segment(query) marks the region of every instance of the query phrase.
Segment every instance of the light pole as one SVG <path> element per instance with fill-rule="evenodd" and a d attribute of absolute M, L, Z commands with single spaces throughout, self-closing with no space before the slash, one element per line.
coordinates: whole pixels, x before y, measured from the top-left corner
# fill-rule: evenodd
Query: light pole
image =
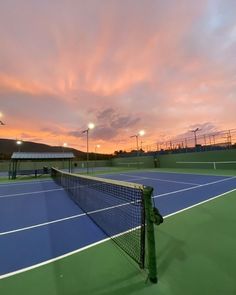
<path fill-rule="evenodd" d="M 18 152 L 20 152 L 20 148 L 22 144 L 22 141 L 21 140 L 17 140 L 16 143 L 18 146 Z"/>
<path fill-rule="evenodd" d="M 67 143 L 65 141 L 62 146 L 62 151 L 64 155 L 65 149 L 67 147 Z M 65 161 L 64 156 L 63 154 L 62 165 L 63 169 L 65 169 Z"/>
<path fill-rule="evenodd" d="M 96 167 L 97 154 L 97 148 L 100 148 L 100 144 L 96 144 L 98 145 L 95 145 L 95 165 Z"/>
<path fill-rule="evenodd" d="M 67 142 L 63 143 L 62 148 L 63 154 L 64 152 L 64 148 L 65 148 L 69 145 L 66 143 Z"/>
<path fill-rule="evenodd" d="M 94 129 L 95 125 L 93 123 L 89 123 L 88 126 L 89 127 L 85 130 L 81 132 L 84 133 L 86 133 L 87 143 L 87 175 L 89 171 L 89 130 L 90 130 Z"/>
<path fill-rule="evenodd" d="M 141 141 L 141 143 L 140 147 L 141 151 L 143 151 L 142 149 L 143 147 L 143 143 L 145 142 Z"/>
<path fill-rule="evenodd" d="M 189 131 L 194 133 L 194 134 L 195 148 L 197 145 L 197 137 L 196 133 L 201 130 L 199 128 L 195 128 L 197 129 L 191 130 Z"/>
<path fill-rule="evenodd" d="M 139 145 L 138 140 L 139 136 L 143 136 L 145 133 L 145 131 L 143 130 L 141 130 L 137 133 L 139 134 L 137 134 L 130 136 L 130 138 L 134 138 L 135 136 L 136 140 L 136 144 L 137 152 L 137 156 L 139 156 Z"/>
<path fill-rule="evenodd" d="M 232 144 L 232 139 L 231 132 L 232 131 L 228 130 L 227 139 L 229 149 Z"/>
<path fill-rule="evenodd" d="M 97 152 L 97 148 L 100 148 L 100 145 L 98 143 L 95 147 L 95 155 Z"/>

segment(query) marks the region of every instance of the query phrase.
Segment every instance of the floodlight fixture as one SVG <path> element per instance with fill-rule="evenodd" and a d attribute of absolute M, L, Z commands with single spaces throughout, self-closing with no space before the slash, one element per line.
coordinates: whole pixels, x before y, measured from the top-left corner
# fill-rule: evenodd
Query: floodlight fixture
<path fill-rule="evenodd" d="M 16 143 L 18 146 L 18 152 L 20 152 L 20 149 L 23 142 L 21 141 L 23 140 L 17 140 Z"/>
<path fill-rule="evenodd" d="M 202 130 L 198 128 L 197 128 L 193 130 L 191 130 L 189 131 L 194 133 L 194 134 L 195 148 L 197 145 L 197 132 Z"/>
<path fill-rule="evenodd" d="M 97 151 L 97 149 L 101 147 L 101 146 L 102 145 L 99 144 L 95 145 L 95 154 Z"/>
<path fill-rule="evenodd" d="M 88 125 L 88 129 L 94 129 L 95 128 L 95 124 L 93 123 L 89 123 Z"/>
<path fill-rule="evenodd" d="M 144 130 L 140 130 L 137 134 L 130 136 L 131 138 L 135 137 L 136 139 L 137 154 L 138 157 L 139 154 L 139 147 L 138 138 L 139 136 L 143 136 L 145 133 L 145 131 Z"/>
<path fill-rule="evenodd" d="M 138 134 L 141 136 L 142 136 L 146 133 L 145 132 L 144 130 L 140 130 Z"/>
<path fill-rule="evenodd" d="M 1 119 L 0 121 L 0 125 L 5 125 L 5 124 Z M 1 111 L 0 113 L 0 118 L 4 117 L 3 116 L 3 113 Z"/>

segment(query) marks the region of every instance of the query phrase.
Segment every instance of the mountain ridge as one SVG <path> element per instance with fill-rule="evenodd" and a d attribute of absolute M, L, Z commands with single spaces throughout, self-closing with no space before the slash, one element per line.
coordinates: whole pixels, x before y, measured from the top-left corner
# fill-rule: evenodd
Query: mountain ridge
<path fill-rule="evenodd" d="M 0 159 L 9 159 L 11 156 L 13 152 L 19 152 L 17 151 L 26 152 L 73 152 L 76 158 L 86 159 L 87 153 L 70 147 L 57 146 L 53 146 L 46 144 L 33 142 L 31 141 L 22 141 L 22 145 L 20 146 L 16 145 L 16 141 L 17 140 L 0 138 Z M 103 154 L 98 154 L 95 159 L 104 159 L 109 157 L 109 155 Z M 94 153 L 90 153 L 91 157 L 91 161 L 94 157 Z"/>

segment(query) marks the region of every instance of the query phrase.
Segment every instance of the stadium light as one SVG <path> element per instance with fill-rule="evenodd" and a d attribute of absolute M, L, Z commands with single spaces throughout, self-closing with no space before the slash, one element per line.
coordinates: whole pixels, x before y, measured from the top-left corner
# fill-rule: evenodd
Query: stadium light
<path fill-rule="evenodd" d="M 145 133 L 145 131 L 143 130 L 141 130 L 136 134 L 129 137 L 134 138 L 135 136 L 136 140 L 136 144 L 137 152 L 137 157 L 139 154 L 139 145 L 138 140 L 139 136 L 143 136 Z"/>
<path fill-rule="evenodd" d="M 89 130 L 91 130 L 95 128 L 95 124 L 90 122 L 88 125 L 88 128 L 86 130 L 82 131 L 82 133 L 86 133 L 87 143 L 87 174 L 89 171 Z"/>
<path fill-rule="evenodd" d="M 89 123 L 88 125 L 88 129 L 94 129 L 95 128 L 95 124 L 93 123 Z"/>
<path fill-rule="evenodd" d="M 1 119 L 3 117 L 3 113 L 1 112 L 0 111 L 0 125 L 5 125 L 5 124 Z"/>
<path fill-rule="evenodd" d="M 97 144 L 95 147 L 95 154 L 97 152 L 97 148 L 100 148 L 101 147 L 100 144 Z"/>
<path fill-rule="evenodd" d="M 20 152 L 20 148 L 23 142 L 21 140 L 17 140 L 16 143 L 18 146 L 18 152 Z"/>
<path fill-rule="evenodd" d="M 144 130 L 140 130 L 138 134 L 141 136 L 142 136 L 146 133 L 145 132 Z"/>
<path fill-rule="evenodd" d="M 101 147 L 101 146 L 102 145 L 98 144 L 96 145 L 95 146 L 95 165 L 96 167 L 97 153 L 97 149 Z"/>
<path fill-rule="evenodd" d="M 197 145 L 197 135 L 196 135 L 198 131 L 202 130 L 198 128 L 197 128 L 193 130 L 191 130 L 189 131 L 194 133 L 194 134 L 195 148 Z"/>
<path fill-rule="evenodd" d="M 62 146 L 62 152 L 64 153 L 65 150 L 64 150 L 68 145 L 65 141 Z"/>

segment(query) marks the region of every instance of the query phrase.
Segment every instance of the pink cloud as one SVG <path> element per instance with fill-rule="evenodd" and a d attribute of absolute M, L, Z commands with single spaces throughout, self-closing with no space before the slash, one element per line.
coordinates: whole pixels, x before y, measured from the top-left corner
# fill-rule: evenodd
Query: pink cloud
<path fill-rule="evenodd" d="M 235 128 L 236 122 L 234 111 L 235 107 L 236 84 L 235 80 L 236 64 L 234 56 L 236 48 L 235 20 L 233 12 L 236 8 L 234 2 L 197 1 L 183 1 L 179 3 L 171 1 L 128 0 L 124 4 L 118 1 L 79 1 L 48 3 L 33 1 L 29 3 L 22 3 L 1 2 L 0 7 L 0 109 L 4 113 L 7 124 L 1 131 L 1 137 L 14 138 L 20 134 L 25 134 L 29 137 L 42 139 L 45 143 L 56 144 L 63 142 L 79 147 L 84 146 L 84 139 L 76 133 L 86 127 L 89 121 L 94 121 L 98 127 L 91 136 L 91 144 L 101 143 L 104 151 L 113 151 L 119 146 L 127 147 L 133 144 L 129 136 L 141 129 L 146 129 L 145 144 L 155 142 L 165 134 L 172 137 L 185 133 L 191 125 L 201 124 L 206 127 L 208 123 L 219 129 Z"/>

